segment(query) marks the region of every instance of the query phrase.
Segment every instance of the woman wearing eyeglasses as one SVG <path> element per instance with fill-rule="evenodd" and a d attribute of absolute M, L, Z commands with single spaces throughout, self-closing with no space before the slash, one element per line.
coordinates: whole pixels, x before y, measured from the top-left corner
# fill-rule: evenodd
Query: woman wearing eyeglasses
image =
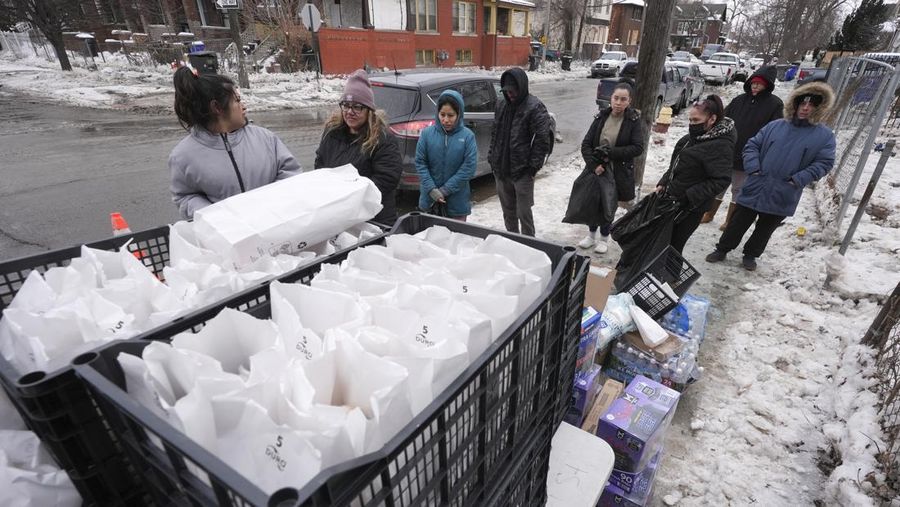
<path fill-rule="evenodd" d="M 737 199 L 734 214 L 720 238 L 715 250 L 706 257 L 707 262 L 719 262 L 724 260 L 728 252 L 736 248 L 749 228 L 754 225 L 754 231 L 743 247 L 742 267 L 750 271 L 756 270 L 756 260 L 764 251 L 771 236 L 786 218 L 794 214 L 805 186 L 824 177 L 835 163 L 836 140 L 833 131 L 823 124 L 834 104 L 834 92 L 827 83 L 813 82 L 794 89 L 785 104 L 784 119 L 769 123 L 748 142 L 743 152 L 743 166 L 748 178 Z"/>
<path fill-rule="evenodd" d="M 680 203 L 682 211 L 676 217 L 670 243 L 680 254 L 690 237 L 697 228 L 704 213 L 709 209 L 717 195 L 728 187 L 731 181 L 732 156 L 737 136 L 733 120 L 725 116 L 721 98 L 716 95 L 711 95 L 693 104 L 689 111 L 689 132 L 676 143 L 672 156 L 669 169 L 658 183 L 657 190 Z"/>
<path fill-rule="evenodd" d="M 358 170 L 359 174 L 372 180 L 381 193 L 383 208 L 373 220 L 386 225 L 392 225 L 397 219 L 395 199 L 401 175 L 401 156 L 396 141 L 389 135 L 382 111 L 377 111 L 371 86 L 365 71 L 357 69 L 348 79 L 339 103 L 340 109 L 327 122 L 317 151 L 314 165 L 315 169 L 336 167 L 350 163 Z"/>

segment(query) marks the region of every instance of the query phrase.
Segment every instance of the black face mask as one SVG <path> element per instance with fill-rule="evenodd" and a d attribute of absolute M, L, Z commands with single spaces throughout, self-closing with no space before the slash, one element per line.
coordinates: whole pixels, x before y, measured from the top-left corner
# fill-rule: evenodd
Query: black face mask
<path fill-rule="evenodd" d="M 696 140 L 701 136 L 706 133 L 706 129 L 705 124 L 689 124 L 689 134 L 692 140 Z"/>

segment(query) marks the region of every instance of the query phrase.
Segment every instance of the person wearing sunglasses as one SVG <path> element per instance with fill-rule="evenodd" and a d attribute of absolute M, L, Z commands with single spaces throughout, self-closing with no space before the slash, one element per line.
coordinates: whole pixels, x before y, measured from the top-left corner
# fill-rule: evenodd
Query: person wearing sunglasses
<path fill-rule="evenodd" d="M 794 89 L 785 104 L 783 119 L 768 124 L 748 142 L 743 152 L 743 164 L 747 179 L 737 199 L 734 213 L 713 252 L 706 257 L 707 262 L 722 262 L 728 253 L 739 245 L 745 233 L 756 222 L 753 232 L 744 245 L 742 264 L 744 268 L 751 271 L 757 268 L 756 259 L 761 256 L 775 230 L 786 218 L 794 214 L 805 186 L 824 177 L 834 164 L 836 145 L 834 133 L 822 123 L 828 117 L 834 102 L 834 92 L 827 83 L 813 82 Z"/>
<path fill-rule="evenodd" d="M 397 220 L 396 193 L 400 181 L 402 160 L 397 142 L 388 132 L 383 111 L 376 110 L 373 92 L 366 71 L 359 69 L 349 76 L 339 102 L 339 109 L 326 123 L 314 163 L 315 169 L 338 167 L 349 163 L 355 167 L 361 176 L 371 179 L 382 194 L 382 210 L 374 217 L 374 221 L 390 226 Z"/>
<path fill-rule="evenodd" d="M 664 196 L 677 201 L 681 211 L 672 217 L 675 221 L 670 242 L 671 246 L 681 253 L 686 243 L 698 226 L 703 215 L 710 207 L 716 195 L 726 189 L 731 180 L 732 157 L 737 135 L 733 120 L 725 116 L 721 98 L 715 94 L 707 97 L 693 104 L 689 111 L 689 133 L 680 139 L 674 147 L 669 169 L 658 182 L 656 191 Z"/>
<path fill-rule="evenodd" d="M 735 202 L 746 179 L 746 173 L 743 169 L 743 149 L 748 141 L 768 123 L 782 118 L 784 105 L 781 99 L 773 93 L 775 86 L 777 72 L 775 66 L 763 66 L 753 73 L 743 86 L 745 93 L 734 98 L 725 108 L 725 115 L 734 120 L 737 133 L 737 139 L 734 152 L 731 185 L 731 198 L 725 220 L 719 229 L 724 232 L 736 206 Z M 710 210 L 703 217 L 700 223 L 707 223 L 712 221 L 724 197 L 724 190 L 715 200 Z"/>

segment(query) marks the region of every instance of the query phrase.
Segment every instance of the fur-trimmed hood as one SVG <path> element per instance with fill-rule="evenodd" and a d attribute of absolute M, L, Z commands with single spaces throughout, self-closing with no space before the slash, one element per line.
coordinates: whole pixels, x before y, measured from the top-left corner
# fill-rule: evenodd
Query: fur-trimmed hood
<path fill-rule="evenodd" d="M 802 95 L 810 93 L 820 95 L 824 98 L 823 103 L 818 107 L 815 110 L 809 118 L 809 124 L 817 124 L 823 122 L 830 112 L 834 105 L 835 97 L 833 89 L 827 83 L 821 82 L 811 82 L 804 85 L 796 87 L 790 94 L 787 100 L 784 101 L 784 119 L 790 121 L 794 118 L 796 110 L 795 104 L 795 100 Z"/>

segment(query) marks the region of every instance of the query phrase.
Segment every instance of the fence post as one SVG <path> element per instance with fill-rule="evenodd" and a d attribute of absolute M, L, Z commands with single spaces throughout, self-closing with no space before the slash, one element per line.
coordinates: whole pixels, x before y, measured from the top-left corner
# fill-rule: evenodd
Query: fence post
<path fill-rule="evenodd" d="M 862 339 L 861 343 L 880 351 L 884 346 L 884 339 L 888 331 L 894 327 L 900 319 L 900 283 L 898 283 L 893 292 L 884 303 L 880 311 Z"/>
<path fill-rule="evenodd" d="M 877 164 L 874 172 L 871 177 L 866 189 L 842 242 L 839 251 L 840 255 L 845 255 L 851 241 L 861 218 L 878 182 L 889 157 L 893 155 L 893 150 L 896 144 L 896 140 L 890 140 L 886 145 Z"/>
<path fill-rule="evenodd" d="M 881 87 L 878 101 L 878 105 L 873 123 L 861 151 L 861 155 L 857 163 L 856 169 L 847 188 L 844 196 L 842 197 L 835 225 L 835 231 L 839 231 L 844 216 L 849 206 L 849 202 L 861 177 L 861 174 L 865 167 L 869 154 L 873 148 L 875 139 L 883 121 L 887 108 L 894 96 L 894 90 L 896 90 L 900 76 L 900 67 L 895 67 L 893 73 L 888 81 L 886 86 Z"/>

